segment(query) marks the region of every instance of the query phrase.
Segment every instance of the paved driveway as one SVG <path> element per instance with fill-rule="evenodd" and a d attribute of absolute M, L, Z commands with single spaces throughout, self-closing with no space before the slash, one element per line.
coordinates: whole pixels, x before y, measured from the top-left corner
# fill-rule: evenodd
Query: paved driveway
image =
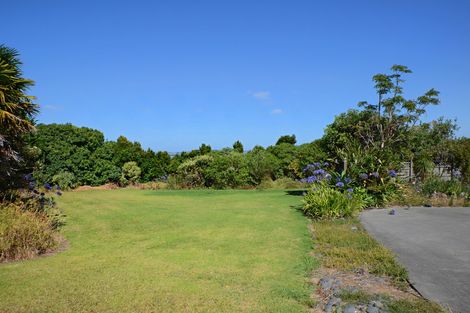
<path fill-rule="evenodd" d="M 408 209 L 396 209 L 396 215 L 389 215 L 389 210 L 374 210 L 364 211 L 361 215 L 361 220 L 367 231 L 397 254 L 400 262 L 408 269 L 411 282 L 416 289 L 425 297 L 450 306 L 454 313 L 470 313 L 470 208 L 412 208 Z"/>

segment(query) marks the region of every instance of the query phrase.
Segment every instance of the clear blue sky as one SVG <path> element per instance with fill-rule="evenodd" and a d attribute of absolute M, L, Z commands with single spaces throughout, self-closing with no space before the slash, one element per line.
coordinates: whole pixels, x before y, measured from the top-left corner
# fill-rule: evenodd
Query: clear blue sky
<path fill-rule="evenodd" d="M 223 1 L 219 0 L 209 1 L 10 1 L 2 5 L 2 28 L 0 32 L 0 42 L 20 50 L 26 76 L 37 81 L 31 92 L 42 106 L 39 121 L 45 123 L 69 123 L 100 129 L 109 140 L 122 134 L 155 150 L 181 151 L 197 147 L 203 142 L 218 148 L 229 146 L 238 138 L 247 146 L 272 144 L 281 134 L 296 134 L 299 142 L 308 142 L 321 137 L 324 128 L 338 114 L 355 106 L 359 100 L 375 100 L 371 79 L 372 74 L 386 71 L 392 64 L 405 64 L 415 72 L 408 78 L 407 95 L 413 98 L 433 86 L 441 91 L 442 104 L 429 110 L 426 120 L 442 116 L 457 118 L 460 126 L 459 135 L 470 135 L 470 1 L 356 1 L 274 1 Z"/>

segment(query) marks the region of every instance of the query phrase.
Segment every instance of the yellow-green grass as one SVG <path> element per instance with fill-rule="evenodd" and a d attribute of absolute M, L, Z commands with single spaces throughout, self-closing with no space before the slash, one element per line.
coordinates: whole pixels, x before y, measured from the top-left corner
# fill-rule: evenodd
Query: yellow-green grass
<path fill-rule="evenodd" d="M 364 229 L 360 223 L 356 218 L 325 221 L 315 221 L 312 223 L 314 239 L 314 251 L 321 256 L 320 260 L 323 266 L 346 271 L 350 271 L 360 269 L 364 269 L 371 273 L 381 276 L 386 276 L 392 279 L 396 286 L 406 290 L 409 286 L 407 281 L 408 277 L 406 269 L 396 261 L 394 254 L 370 236 Z M 354 292 L 355 293 L 344 292 L 341 296 L 342 300 L 351 303 L 367 303 L 371 300 L 380 300 L 386 304 L 390 313 L 446 313 L 438 304 L 419 298 L 395 300 L 388 295 L 378 294 L 369 294 L 364 291 Z"/>
<path fill-rule="evenodd" d="M 288 194 L 284 191 L 212 191 L 208 190 L 188 191 L 105 190 L 66 193 L 57 201 L 68 217 L 62 232 L 69 242 L 69 248 L 64 252 L 31 260 L 0 265 L 0 312 L 307 312 L 312 287 L 308 283 L 308 273 L 315 264 L 308 254 L 311 249 L 311 241 L 306 218 L 294 208 L 300 202 L 300 197 Z"/>
<path fill-rule="evenodd" d="M 407 284 L 407 271 L 397 262 L 393 253 L 375 240 L 366 232 L 356 218 L 346 219 L 327 221 L 315 221 L 313 224 L 315 248 L 315 252 L 322 256 L 322 262 L 325 267 L 334 268 L 342 270 L 349 270 L 364 269 L 373 274 L 387 276 L 391 278 L 399 285 Z"/>

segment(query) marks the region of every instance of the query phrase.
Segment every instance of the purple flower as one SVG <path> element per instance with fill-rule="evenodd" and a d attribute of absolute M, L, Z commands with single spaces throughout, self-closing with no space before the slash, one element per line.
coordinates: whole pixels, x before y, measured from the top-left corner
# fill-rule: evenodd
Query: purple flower
<path fill-rule="evenodd" d="M 313 166 L 317 168 L 320 168 L 321 167 L 321 163 L 320 162 L 317 162 L 313 163 Z"/>
<path fill-rule="evenodd" d="M 368 178 L 368 174 L 364 173 L 362 173 L 358 176 L 363 180 L 369 179 Z"/>
<path fill-rule="evenodd" d="M 309 176 L 307 179 L 307 183 L 314 183 L 317 179 L 317 177 L 315 176 Z"/>
<path fill-rule="evenodd" d="M 352 195 L 349 193 L 345 195 L 347 197 L 345 198 L 352 199 Z"/>
<path fill-rule="evenodd" d="M 352 193 L 353 192 L 353 188 L 348 188 L 347 191 L 348 193 Z"/>
<path fill-rule="evenodd" d="M 349 184 L 351 181 L 351 179 L 347 177 L 345 179 L 344 177 L 344 182 L 345 184 Z"/>
<path fill-rule="evenodd" d="M 328 173 L 325 175 L 325 179 L 330 180 L 332 178 L 331 174 Z"/>
<path fill-rule="evenodd" d="M 335 186 L 340 188 L 344 187 L 344 183 L 340 181 L 338 182 L 337 182 Z"/>
<path fill-rule="evenodd" d="M 321 175 L 325 174 L 325 170 L 321 169 L 318 169 L 312 172 L 314 173 L 312 174 L 317 175 Z"/>
<path fill-rule="evenodd" d="M 60 186 L 58 185 L 55 186 L 56 190 L 61 190 Z"/>
<path fill-rule="evenodd" d="M 44 186 L 47 190 L 51 190 L 52 188 L 50 184 L 46 183 Z"/>
<path fill-rule="evenodd" d="M 395 170 L 390 170 L 389 172 L 389 176 L 392 177 L 396 177 L 397 175 L 397 174 Z"/>
<path fill-rule="evenodd" d="M 324 166 L 326 167 L 330 165 L 329 164 L 328 162 L 324 162 L 323 165 Z"/>
<path fill-rule="evenodd" d="M 62 192 L 58 191 L 55 193 L 60 196 L 62 195 Z"/>
<path fill-rule="evenodd" d="M 371 173 L 371 177 L 372 176 L 376 178 L 379 178 L 379 173 L 378 172 L 375 172 Z"/>

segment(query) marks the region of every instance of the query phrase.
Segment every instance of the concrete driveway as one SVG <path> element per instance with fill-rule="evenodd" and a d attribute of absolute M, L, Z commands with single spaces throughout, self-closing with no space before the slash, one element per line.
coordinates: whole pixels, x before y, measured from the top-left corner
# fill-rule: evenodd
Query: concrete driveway
<path fill-rule="evenodd" d="M 408 269 L 411 282 L 416 289 L 426 298 L 431 299 L 451 308 L 454 313 L 470 313 L 470 208 L 411 208 L 409 209 L 396 209 L 396 215 L 389 215 L 390 209 L 372 210 L 364 211 L 360 217 L 362 223 L 368 232 L 398 255 L 399 261 Z"/>

